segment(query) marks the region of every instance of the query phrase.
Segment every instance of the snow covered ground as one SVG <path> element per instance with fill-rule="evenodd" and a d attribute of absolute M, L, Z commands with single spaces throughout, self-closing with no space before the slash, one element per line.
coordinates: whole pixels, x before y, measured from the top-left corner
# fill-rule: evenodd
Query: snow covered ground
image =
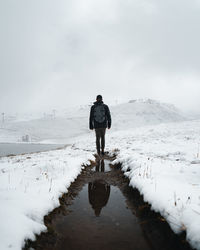
<path fill-rule="evenodd" d="M 183 117 L 172 107 L 155 103 L 141 102 L 132 102 L 122 106 L 115 106 L 116 110 L 113 115 L 114 129 L 107 130 L 106 139 L 106 150 L 112 153 L 115 149 L 119 149 L 115 163 L 121 162 L 124 173 L 130 180 L 130 184 L 135 187 L 144 195 L 144 199 L 152 205 L 152 209 L 161 213 L 176 233 L 186 229 L 188 242 L 193 246 L 200 250 L 200 192 L 200 120 L 192 121 L 183 121 Z M 88 159 L 94 159 L 95 143 L 94 131 L 85 133 L 81 132 L 79 137 L 73 137 L 73 144 L 65 149 L 39 153 L 0 158 L 0 200 L 1 204 L 0 213 L 0 249 L 20 249 L 26 238 L 34 239 L 34 234 L 46 230 L 43 221 L 43 216 L 59 205 L 59 198 L 81 171 L 82 165 L 88 163 Z M 83 116 L 78 126 L 85 122 L 85 130 L 88 123 L 87 119 Z M 48 138 L 49 131 L 45 136 L 39 131 L 40 139 Z M 55 141 L 62 134 L 55 134 Z M 119 107 L 121 109 L 118 116 Z"/>
<path fill-rule="evenodd" d="M 152 209 L 160 213 L 168 222 L 176 234 L 186 230 L 187 239 L 193 247 L 200 249 L 200 181 L 200 120 L 195 121 L 191 121 L 171 123 L 164 123 L 157 125 L 146 126 L 132 129 L 112 132 L 108 129 L 106 141 L 107 148 L 111 153 L 117 149 L 120 150 L 114 163 L 122 163 L 122 169 L 124 173 L 130 180 L 130 185 L 137 188 L 144 196 L 144 200 L 151 204 Z M 91 140 L 84 144 L 84 148 L 89 150 L 91 147 Z M 82 142 L 77 142 L 75 147 L 82 148 Z"/>
<path fill-rule="evenodd" d="M 47 115 L 39 117 L 39 115 L 35 116 L 21 116 L 10 119 L 6 118 L 4 123 L 0 123 L 0 142 L 6 142 L 13 143 L 22 141 L 22 137 L 28 135 L 31 142 L 65 144 L 73 143 L 74 137 L 89 134 L 88 126 L 90 106 L 88 105 L 81 107 L 72 109 L 64 112 L 56 113 L 55 118 L 51 115 Z M 146 100 L 133 100 L 127 103 L 110 106 L 113 123 L 112 130 L 119 130 L 153 124 L 158 124 L 162 122 L 168 122 L 181 121 L 185 120 L 184 115 L 172 105 L 158 102 L 153 100 L 148 99 Z"/>
<path fill-rule="evenodd" d="M 89 159 L 93 159 L 91 152 L 75 149 L 73 145 L 65 149 L 46 152 L 22 155 L 11 157 L 6 157 L 0 158 L 0 222 L 0 249 L 4 250 L 9 249 L 14 249 L 18 250 L 22 248 L 25 238 L 34 239 L 34 234 L 39 233 L 45 230 L 45 228 L 42 217 L 59 205 L 59 197 L 64 193 L 80 172 L 82 168 L 82 163 L 87 164 Z"/>
<path fill-rule="evenodd" d="M 140 128 L 124 132 L 124 131 L 114 133 L 110 136 L 108 141 L 109 147 L 121 149 L 115 162 L 120 162 L 125 175 L 130 179 L 130 185 L 137 188 L 144 196 L 144 200 L 151 204 L 152 209 L 159 212 L 168 222 L 176 234 L 186 229 L 187 240 L 194 247 L 200 250 L 200 181 L 200 120 L 197 121 L 166 124 Z"/>

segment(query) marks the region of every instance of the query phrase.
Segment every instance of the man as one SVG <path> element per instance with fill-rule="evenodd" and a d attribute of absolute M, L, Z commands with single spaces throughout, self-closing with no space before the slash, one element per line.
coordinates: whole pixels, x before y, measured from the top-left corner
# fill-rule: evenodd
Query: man
<path fill-rule="evenodd" d="M 102 155 L 100 154 L 104 155 L 105 141 L 105 136 L 106 128 L 110 129 L 111 125 L 111 117 L 110 112 L 108 106 L 103 103 L 102 96 L 100 95 L 98 95 L 96 99 L 96 103 L 95 101 L 93 106 L 92 106 L 90 111 L 89 126 L 91 130 L 95 129 L 96 137 L 96 147 L 98 156 Z M 101 152 L 100 150 L 101 148 Z"/>

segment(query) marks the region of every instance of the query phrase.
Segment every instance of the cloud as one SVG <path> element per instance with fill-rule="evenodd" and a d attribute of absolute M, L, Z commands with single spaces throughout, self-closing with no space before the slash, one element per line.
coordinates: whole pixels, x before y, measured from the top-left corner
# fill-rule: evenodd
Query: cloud
<path fill-rule="evenodd" d="M 200 37 L 198 30 L 198 25 L 200 21 L 200 5 L 199 1 L 173 0 L 166 1 L 162 0 L 129 0 L 125 1 L 119 0 L 61 0 L 57 1 L 49 0 L 38 1 L 14 0 L 6 1 L 0 0 L 1 37 L 0 46 L 1 53 L 0 68 L 0 106 L 2 111 L 44 110 L 50 108 L 58 108 L 91 102 L 99 92 L 104 96 L 104 100 L 110 103 L 117 99 L 124 101 L 135 98 L 148 97 L 174 103 L 183 109 L 195 109 L 200 103 L 199 98 L 196 93 L 200 91 L 199 79 Z"/>

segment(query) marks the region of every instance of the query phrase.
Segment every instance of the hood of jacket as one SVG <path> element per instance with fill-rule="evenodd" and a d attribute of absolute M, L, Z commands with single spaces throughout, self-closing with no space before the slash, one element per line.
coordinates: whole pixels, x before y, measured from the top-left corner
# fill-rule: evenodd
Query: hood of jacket
<path fill-rule="evenodd" d="M 95 100 L 94 105 L 98 105 L 103 104 L 103 101 L 96 101 Z"/>

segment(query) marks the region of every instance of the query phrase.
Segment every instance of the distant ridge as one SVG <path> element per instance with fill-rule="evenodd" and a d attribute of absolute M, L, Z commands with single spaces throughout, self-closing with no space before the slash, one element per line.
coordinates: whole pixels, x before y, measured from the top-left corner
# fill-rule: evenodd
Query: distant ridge
<path fill-rule="evenodd" d="M 113 120 L 113 124 L 116 125 L 116 129 L 121 129 L 134 127 L 141 126 L 156 124 L 170 122 L 177 122 L 186 120 L 186 119 L 180 110 L 175 107 L 174 105 L 166 103 L 162 103 L 152 99 L 137 99 L 135 100 L 131 100 L 127 103 L 121 104 L 115 105 L 117 106 L 112 106 Z"/>
<path fill-rule="evenodd" d="M 146 103 L 150 104 L 163 106 L 168 107 L 172 110 L 175 109 L 173 110 L 179 113 L 181 113 L 181 111 L 177 108 L 173 104 L 160 102 L 156 100 L 147 98 L 148 99 L 140 99 L 130 100 L 129 103 Z"/>

